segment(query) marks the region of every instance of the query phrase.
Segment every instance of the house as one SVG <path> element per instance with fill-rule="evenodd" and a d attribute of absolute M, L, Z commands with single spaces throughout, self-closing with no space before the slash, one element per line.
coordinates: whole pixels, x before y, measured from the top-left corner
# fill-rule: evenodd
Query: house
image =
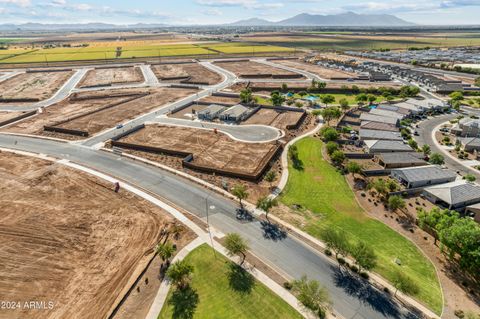
<path fill-rule="evenodd" d="M 480 119 L 464 118 L 463 117 L 451 130 L 452 133 L 458 136 L 465 137 L 480 137 Z"/>
<path fill-rule="evenodd" d="M 378 130 L 386 131 L 399 132 L 398 127 L 396 127 L 396 125 L 378 122 L 370 121 L 362 121 L 360 127 L 361 129 Z"/>
<path fill-rule="evenodd" d="M 417 115 L 422 113 L 426 111 L 427 110 L 419 106 L 404 102 L 399 102 L 401 103 L 393 104 L 397 107 L 403 109 L 409 110 L 410 114 L 413 115 Z"/>
<path fill-rule="evenodd" d="M 249 115 L 250 111 L 248 108 L 240 104 L 236 105 L 228 108 L 219 115 L 220 119 L 225 121 L 238 122 L 243 120 Z"/>
<path fill-rule="evenodd" d="M 212 104 L 197 113 L 198 118 L 202 120 L 208 120 L 210 121 L 216 118 L 224 111 L 225 107 L 220 105 Z"/>
<path fill-rule="evenodd" d="M 480 224 L 480 203 L 478 204 L 476 204 L 468 206 L 465 211 L 466 215 L 470 216 L 474 219 L 473 220 Z"/>
<path fill-rule="evenodd" d="M 406 103 L 421 107 L 425 110 L 440 110 L 446 108 L 447 106 L 445 102 L 437 99 L 426 99 L 422 100 L 412 99 L 407 99 Z"/>
<path fill-rule="evenodd" d="M 448 209 L 463 211 L 468 206 L 480 203 L 480 185 L 462 180 L 450 183 L 432 186 L 424 189 L 423 192 L 424 197 L 433 203 Z"/>
<path fill-rule="evenodd" d="M 377 110 L 383 110 L 395 112 L 403 115 L 406 117 L 412 114 L 411 110 L 399 107 L 400 106 L 389 104 L 381 104 L 377 106 Z"/>
<path fill-rule="evenodd" d="M 400 141 L 378 140 L 366 140 L 364 142 L 366 146 L 366 151 L 370 154 L 382 153 L 403 152 L 411 152 L 414 150 L 410 146 Z"/>
<path fill-rule="evenodd" d="M 378 162 L 382 166 L 386 169 L 409 167 L 428 165 L 426 161 L 422 159 L 422 154 L 415 152 L 401 152 L 399 153 L 383 153 L 375 154 L 374 160 Z"/>
<path fill-rule="evenodd" d="M 404 118 L 405 116 L 406 115 L 402 114 L 392 111 L 379 109 L 377 108 L 378 109 L 373 109 L 368 113 L 371 114 L 394 118 L 400 120 Z"/>
<path fill-rule="evenodd" d="M 363 121 L 367 121 L 383 123 L 390 124 L 396 126 L 400 125 L 399 124 L 399 119 L 395 118 L 388 117 L 384 116 L 376 115 L 368 113 L 362 113 L 360 117 L 360 120 Z"/>
<path fill-rule="evenodd" d="M 359 139 L 364 141 L 367 140 L 385 140 L 402 141 L 403 139 L 400 133 L 391 131 L 373 130 L 365 129 L 361 128 L 359 131 Z"/>
<path fill-rule="evenodd" d="M 465 138 L 461 138 L 459 139 L 465 150 L 465 151 L 469 152 L 480 151 L 480 138 L 478 137 L 467 137 Z"/>
<path fill-rule="evenodd" d="M 427 165 L 429 166 L 411 167 L 395 169 L 391 171 L 391 177 L 399 181 L 403 185 L 407 188 L 418 188 L 427 186 L 447 183 L 455 181 L 457 177 L 456 173 L 447 169 L 442 169 L 441 167 L 434 165 Z"/>

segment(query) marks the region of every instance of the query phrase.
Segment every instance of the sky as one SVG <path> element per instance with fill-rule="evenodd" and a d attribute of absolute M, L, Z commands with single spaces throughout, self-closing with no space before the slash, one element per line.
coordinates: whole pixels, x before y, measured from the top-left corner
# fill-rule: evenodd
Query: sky
<path fill-rule="evenodd" d="M 350 11 L 367 14 L 378 14 L 382 13 L 393 14 L 408 21 L 425 25 L 443 25 L 480 24 L 480 0 L 356 0 L 221 0 L 140 0 L 132 1 L 92 0 L 0 0 L 0 24 L 7 23 L 24 23 L 28 22 L 51 23 L 78 23 L 99 22 L 119 24 L 148 23 L 162 23 L 175 25 L 196 24 L 221 24 L 254 17 L 275 21 L 281 20 L 300 13 L 323 14 L 335 14 Z"/>

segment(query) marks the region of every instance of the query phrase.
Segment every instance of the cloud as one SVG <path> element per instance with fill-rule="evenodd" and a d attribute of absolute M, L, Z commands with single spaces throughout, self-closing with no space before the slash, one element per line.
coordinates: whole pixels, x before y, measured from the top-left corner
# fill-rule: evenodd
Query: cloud
<path fill-rule="evenodd" d="M 248 9 L 253 9 L 257 10 L 266 9 L 266 10 L 271 9 L 275 9 L 280 8 L 284 6 L 284 4 L 280 2 L 272 2 L 262 3 L 255 0 L 196 0 L 196 3 L 200 5 L 214 7 L 242 7 Z"/>
<path fill-rule="evenodd" d="M 410 1 L 376 2 L 375 1 L 369 2 L 362 2 L 350 5 L 343 6 L 342 9 L 361 12 L 395 13 L 406 12 L 416 13 L 444 9 L 449 9 L 458 7 L 473 6 L 480 6 L 480 0 L 444 0 L 442 1 L 425 1 L 421 2 L 415 1 Z"/>
<path fill-rule="evenodd" d="M 0 0 L 0 3 L 9 4 L 18 6 L 23 7 L 27 7 L 31 5 L 31 1 L 29 0 Z"/>
<path fill-rule="evenodd" d="M 211 9 L 201 10 L 202 15 L 203 14 L 209 16 L 221 16 L 223 13 L 219 9 L 215 8 L 209 8 Z"/>

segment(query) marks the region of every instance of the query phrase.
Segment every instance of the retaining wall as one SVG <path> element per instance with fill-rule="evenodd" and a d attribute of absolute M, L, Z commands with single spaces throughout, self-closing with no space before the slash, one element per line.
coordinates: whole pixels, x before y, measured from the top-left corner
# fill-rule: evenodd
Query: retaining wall
<path fill-rule="evenodd" d="M 10 124 L 15 122 L 26 118 L 34 115 L 38 112 L 35 110 L 36 111 L 31 111 L 18 116 L 4 121 L 2 122 L 0 122 L 0 127 Z"/>

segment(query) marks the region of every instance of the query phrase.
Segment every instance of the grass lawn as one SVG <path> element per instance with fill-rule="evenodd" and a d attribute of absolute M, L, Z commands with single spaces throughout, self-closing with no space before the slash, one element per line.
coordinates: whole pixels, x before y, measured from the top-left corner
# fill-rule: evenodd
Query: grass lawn
<path fill-rule="evenodd" d="M 185 259 L 194 266 L 191 286 L 198 296 L 198 301 L 193 318 L 203 318 L 207 319 L 224 318 L 246 319 L 255 318 L 260 319 L 265 318 L 303 318 L 300 314 L 265 286 L 257 281 L 250 275 L 221 255 L 217 254 L 215 260 L 211 248 L 205 244 L 190 253 Z M 174 315 L 174 306 L 172 302 L 175 298 L 172 290 L 170 290 L 165 304 L 158 318 L 182 318 Z M 181 304 L 185 308 L 185 300 Z"/>
<path fill-rule="evenodd" d="M 345 98 L 348 102 L 350 106 L 357 105 L 356 96 L 355 94 L 328 94 L 335 97 L 335 102 L 329 105 L 339 105 L 339 101 L 343 98 Z M 271 103 L 270 99 L 263 97 L 259 96 L 255 96 L 257 97 L 260 104 L 271 105 Z M 376 100 L 375 103 L 379 103 L 387 101 L 386 100 L 384 96 L 378 95 Z M 307 95 L 303 97 L 305 98 L 309 96 L 315 96 L 319 97 L 323 94 L 307 94 Z M 294 98 L 298 99 L 303 98 L 298 94 L 294 94 Z M 317 101 L 318 103 L 323 104 L 319 98 Z"/>
<path fill-rule="evenodd" d="M 416 297 L 439 315 L 442 310 L 442 297 L 439 282 L 432 264 L 411 242 L 381 222 L 369 217 L 357 203 L 353 193 L 342 175 L 322 157 L 321 149 L 324 143 L 316 138 L 304 138 L 296 144 L 304 167 L 303 171 L 295 170 L 290 165 L 290 174 L 288 183 L 281 197 L 281 201 L 290 207 L 294 204 L 299 204 L 312 212 L 311 214 L 300 212 L 307 220 L 304 230 L 315 237 L 319 238 L 322 231 L 327 228 L 338 228 L 347 232 L 352 241 L 363 241 L 375 249 L 378 259 L 378 266 L 374 270 L 387 279 L 392 279 L 395 272 L 399 268 L 416 282 L 420 289 Z M 402 263 L 401 267 L 394 263 L 395 258 L 399 258 Z"/>

